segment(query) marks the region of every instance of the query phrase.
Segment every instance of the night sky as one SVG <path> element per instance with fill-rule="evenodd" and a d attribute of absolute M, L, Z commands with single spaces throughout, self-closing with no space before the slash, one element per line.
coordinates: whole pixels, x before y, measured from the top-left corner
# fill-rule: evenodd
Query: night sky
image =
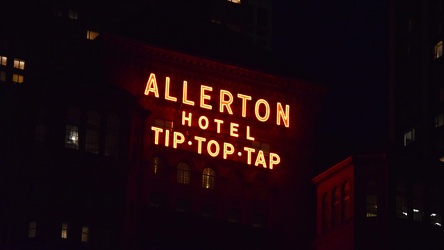
<path fill-rule="evenodd" d="M 360 0 L 351 0 L 329 1 L 325 0 L 303 1 L 277 1 L 274 5 L 273 29 L 274 35 L 273 50 L 284 59 L 307 73 L 314 82 L 327 87 L 327 95 L 319 118 L 317 158 L 320 170 L 338 162 L 351 154 L 370 153 L 384 151 L 386 142 L 388 122 L 387 116 L 388 112 L 388 74 L 387 1 L 379 0 L 366 1 Z"/>

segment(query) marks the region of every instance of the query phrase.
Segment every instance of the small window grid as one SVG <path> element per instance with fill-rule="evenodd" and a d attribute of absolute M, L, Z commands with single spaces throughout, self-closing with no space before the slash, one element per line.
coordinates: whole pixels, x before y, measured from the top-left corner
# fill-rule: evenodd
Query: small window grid
<path fill-rule="evenodd" d="M 1 56 L 0 54 L 0 65 L 3 66 L 7 66 L 7 57 L 5 56 Z"/>
<path fill-rule="evenodd" d="M 443 41 L 440 41 L 435 45 L 434 50 L 434 58 L 437 59 L 442 57 L 443 55 Z"/>
<path fill-rule="evenodd" d="M 79 15 L 78 11 L 73 10 L 69 10 L 68 13 L 68 18 L 74 20 L 75 20 L 79 19 Z"/>
<path fill-rule="evenodd" d="M 210 168 L 206 168 L 203 170 L 202 179 L 202 187 L 206 189 L 215 189 L 216 179 L 215 171 Z"/>
<path fill-rule="evenodd" d="M 68 237 L 68 224 L 66 223 L 62 223 L 61 234 L 61 238 L 63 239 L 67 239 Z"/>
<path fill-rule="evenodd" d="M 84 226 L 82 227 L 81 242 L 89 242 L 89 228 L 88 226 Z"/>
<path fill-rule="evenodd" d="M 98 37 L 100 33 L 94 31 L 88 30 L 86 32 L 86 38 L 89 40 L 94 40 Z"/>
<path fill-rule="evenodd" d="M 190 182 L 190 167 L 188 164 L 184 163 L 179 163 L 177 167 L 177 174 L 176 178 L 178 183 L 185 184 L 189 184 Z"/>
<path fill-rule="evenodd" d="M 29 223 L 28 234 L 28 238 L 36 238 L 37 223 L 36 221 L 32 221 Z"/>
<path fill-rule="evenodd" d="M 24 76 L 19 74 L 13 74 L 13 75 L 12 79 L 13 83 L 23 83 L 24 79 Z"/>
<path fill-rule="evenodd" d="M 23 70 L 25 69 L 25 61 L 21 59 L 15 58 L 14 57 L 14 61 L 13 68 Z"/>

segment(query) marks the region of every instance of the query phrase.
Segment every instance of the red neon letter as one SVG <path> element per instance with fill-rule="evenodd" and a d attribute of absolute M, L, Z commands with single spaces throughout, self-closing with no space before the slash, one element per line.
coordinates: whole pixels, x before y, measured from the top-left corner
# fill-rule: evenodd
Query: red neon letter
<path fill-rule="evenodd" d="M 285 111 L 284 113 L 283 108 L 281 104 L 281 103 L 278 102 L 277 105 L 277 125 L 280 125 L 280 119 L 278 118 L 281 118 L 284 123 L 285 127 L 289 127 L 289 109 L 290 109 L 289 105 L 285 105 Z"/>
<path fill-rule="evenodd" d="M 167 100 L 176 102 L 177 100 L 177 98 L 175 97 L 173 97 L 169 95 L 170 85 L 170 78 L 168 77 L 166 77 L 165 88 L 165 99 Z"/>
<path fill-rule="evenodd" d="M 234 123 L 230 123 L 230 136 L 237 137 L 239 137 L 238 133 L 237 135 L 239 124 Z"/>
<path fill-rule="evenodd" d="M 242 117 L 246 117 L 246 112 L 247 100 L 252 100 L 252 97 L 250 96 L 245 95 L 241 94 L 238 94 L 237 97 L 242 99 Z"/>
<path fill-rule="evenodd" d="M 259 121 L 264 122 L 268 120 L 270 113 L 270 107 L 267 101 L 263 99 L 258 99 L 255 106 L 255 113 L 256 117 Z M 260 116 L 259 112 L 260 106 L 261 104 L 265 105 L 265 112 L 264 116 Z"/>
<path fill-rule="evenodd" d="M 223 120 L 215 119 L 214 120 L 215 124 L 216 122 L 217 129 L 217 133 L 220 133 L 221 129 L 220 128 L 222 123 L 223 125 Z"/>
<path fill-rule="evenodd" d="M 251 153 L 254 153 L 255 151 L 255 149 L 247 147 L 244 147 L 244 150 L 247 151 L 247 164 L 251 165 Z"/>
<path fill-rule="evenodd" d="M 250 136 L 250 128 L 248 125 L 246 128 L 246 139 L 254 141 L 255 139 L 255 138 Z"/>
<path fill-rule="evenodd" d="M 185 140 L 185 138 L 183 134 L 179 132 L 174 132 L 173 143 L 173 148 L 177 148 L 177 145 L 183 143 Z M 180 136 L 180 140 L 179 138 Z"/>
<path fill-rule="evenodd" d="M 233 113 L 230 105 L 232 104 L 233 100 L 233 96 L 229 91 L 220 89 L 220 103 L 219 108 L 221 113 L 223 113 L 224 109 L 225 106 L 228 112 L 228 113 L 232 115 Z M 228 100 L 225 100 L 226 95 L 228 98 Z"/>
<path fill-rule="evenodd" d="M 223 158 L 226 159 L 227 159 L 227 155 L 230 155 L 234 153 L 234 146 L 232 144 L 228 143 L 225 142 L 224 145 Z"/>
<path fill-rule="evenodd" d="M 270 153 L 269 166 L 270 169 L 273 169 L 273 166 L 279 164 L 280 162 L 280 157 L 279 155 L 274 153 Z"/>
<path fill-rule="evenodd" d="M 263 167 L 266 168 L 267 168 L 265 160 L 264 154 L 262 150 L 259 150 L 257 157 L 256 156 L 255 166 L 259 166 L 257 165 L 262 164 Z"/>
<path fill-rule="evenodd" d="M 205 104 L 205 100 L 210 100 L 211 98 L 211 96 L 205 94 L 205 91 L 212 91 L 213 89 L 213 88 L 209 86 L 201 85 L 200 102 L 200 107 L 203 108 L 212 110 L 212 106 L 207 104 Z"/>
<path fill-rule="evenodd" d="M 159 134 L 163 132 L 163 129 L 161 128 L 152 126 L 151 129 L 152 130 L 155 132 L 155 138 L 154 142 L 157 146 L 159 142 Z"/>
<path fill-rule="evenodd" d="M 192 113 L 189 113 L 188 118 L 186 115 L 185 111 L 182 111 L 182 125 L 185 125 L 185 122 L 188 122 L 188 126 L 191 127 L 191 121 Z"/>
<path fill-rule="evenodd" d="M 185 104 L 189 105 L 194 106 L 194 102 L 195 101 L 187 100 L 187 81 L 183 81 L 183 93 L 182 102 Z"/>
<path fill-rule="evenodd" d="M 150 92 L 153 92 L 155 96 L 156 97 L 158 98 L 159 97 L 159 93 L 157 84 L 156 80 L 155 75 L 154 73 L 151 73 L 147 82 L 146 88 L 144 93 L 145 95 L 149 95 Z"/>
<path fill-rule="evenodd" d="M 198 153 L 201 154 L 202 154 L 202 142 L 205 142 L 206 140 L 205 138 L 197 136 L 195 136 L 194 139 L 198 141 Z"/>
<path fill-rule="evenodd" d="M 203 116 L 201 116 L 198 121 L 199 125 L 199 127 L 203 130 L 207 129 L 209 125 L 209 121 L 207 117 Z M 205 123 L 204 125 L 202 121 L 206 122 Z"/>
<path fill-rule="evenodd" d="M 207 151 L 210 156 L 215 157 L 219 154 L 220 148 L 218 142 L 214 140 L 210 140 L 207 145 Z M 211 150 L 211 146 L 214 145 L 215 145 L 215 152 L 212 152 Z"/>

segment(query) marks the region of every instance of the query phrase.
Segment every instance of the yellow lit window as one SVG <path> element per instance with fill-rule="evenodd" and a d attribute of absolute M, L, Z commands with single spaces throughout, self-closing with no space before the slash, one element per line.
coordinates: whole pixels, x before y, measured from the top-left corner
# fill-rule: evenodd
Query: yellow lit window
<path fill-rule="evenodd" d="M 227 0 L 230 2 L 238 4 L 241 4 L 241 0 Z"/>
<path fill-rule="evenodd" d="M 202 187 L 208 189 L 214 189 L 215 187 L 215 177 L 216 179 L 215 171 L 210 168 L 206 168 L 203 170 L 202 181 Z"/>
<path fill-rule="evenodd" d="M 0 71 L 0 81 L 6 81 L 6 72 L 2 71 Z"/>
<path fill-rule="evenodd" d="M 66 239 L 68 238 L 68 224 L 66 223 L 62 223 L 61 236 L 61 238 Z"/>
<path fill-rule="evenodd" d="M 7 57 L 5 56 L 0 56 L 0 65 L 5 66 L 7 65 Z"/>
<path fill-rule="evenodd" d="M 88 242 L 89 240 L 89 227 L 87 226 L 83 226 L 82 229 L 81 241 L 84 242 Z"/>
<path fill-rule="evenodd" d="M 28 236 L 30 238 L 34 238 L 36 237 L 36 233 L 37 225 L 36 221 L 32 221 L 29 223 Z"/>
<path fill-rule="evenodd" d="M 14 60 L 14 64 L 13 66 L 14 68 L 24 70 L 25 66 L 25 62 L 24 60 L 15 58 Z"/>
<path fill-rule="evenodd" d="M 13 79 L 12 79 L 14 83 L 21 83 L 25 80 L 24 79 L 23 75 L 17 74 L 13 74 Z"/>
<path fill-rule="evenodd" d="M 79 13 L 77 11 L 73 10 L 69 10 L 68 15 L 69 19 L 77 20 L 79 17 Z"/>
<path fill-rule="evenodd" d="M 94 31 L 88 30 L 87 31 L 86 38 L 89 40 L 93 40 L 97 38 L 98 37 L 100 33 Z"/>
<path fill-rule="evenodd" d="M 443 55 L 443 41 L 439 41 L 435 46 L 434 58 L 436 59 L 442 57 Z"/>

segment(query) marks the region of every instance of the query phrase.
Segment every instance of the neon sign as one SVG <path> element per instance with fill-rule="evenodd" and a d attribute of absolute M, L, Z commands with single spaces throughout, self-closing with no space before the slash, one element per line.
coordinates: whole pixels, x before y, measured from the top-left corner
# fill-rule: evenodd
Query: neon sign
<path fill-rule="evenodd" d="M 236 148 L 232 143 L 226 142 L 221 143 L 213 139 L 207 141 L 207 138 L 195 135 L 194 137 L 188 138 L 187 145 L 192 146 L 195 142 L 197 145 L 197 153 L 202 154 L 204 150 L 212 157 L 222 156 L 223 159 L 231 159 L 242 156 L 245 152 L 247 164 L 272 169 L 280 163 L 280 157 L 277 153 L 269 152 L 266 153 L 262 150 L 244 146 L 235 154 Z M 239 123 L 231 122 L 228 125 L 228 131 L 223 129 L 224 120 L 214 118 L 210 119 L 203 115 L 196 119 L 191 112 L 182 111 L 181 118 L 182 126 L 197 127 L 202 130 L 207 130 L 211 124 L 214 127 L 217 134 L 227 133 L 230 137 L 239 138 L 241 129 L 246 140 L 255 142 L 255 138 L 251 135 L 251 129 L 249 125 L 242 127 Z M 188 93 L 188 85 L 187 81 L 183 81 L 182 86 L 182 95 L 181 99 L 171 95 L 171 81 L 169 77 L 166 78 L 163 98 L 167 101 L 176 102 L 180 102 L 185 105 L 198 107 L 207 110 L 213 110 L 214 103 L 210 102 L 212 98 L 212 94 L 216 93 L 211 86 L 204 85 L 200 85 L 200 91 L 198 100 L 190 100 Z M 275 121 L 277 126 L 283 126 L 287 128 L 290 126 L 290 105 L 283 105 L 278 101 L 273 107 L 266 99 L 257 99 L 254 104 L 254 118 L 261 122 L 265 122 L 269 121 L 271 117 L 275 115 Z M 234 103 L 238 103 L 242 106 L 240 117 L 247 118 L 247 110 L 249 102 L 253 102 L 252 96 L 240 93 L 233 95 L 229 90 L 219 89 L 219 94 L 218 111 L 223 114 L 234 115 L 239 115 L 234 113 L 232 107 Z M 171 141 L 173 149 L 185 144 L 186 137 L 182 132 L 161 128 L 153 125 L 151 129 L 154 133 L 154 144 L 159 145 L 161 137 L 164 141 L 164 146 L 169 147 Z M 147 96 L 153 96 L 160 99 L 159 88 L 155 74 L 151 73 L 147 82 L 144 93 Z"/>

